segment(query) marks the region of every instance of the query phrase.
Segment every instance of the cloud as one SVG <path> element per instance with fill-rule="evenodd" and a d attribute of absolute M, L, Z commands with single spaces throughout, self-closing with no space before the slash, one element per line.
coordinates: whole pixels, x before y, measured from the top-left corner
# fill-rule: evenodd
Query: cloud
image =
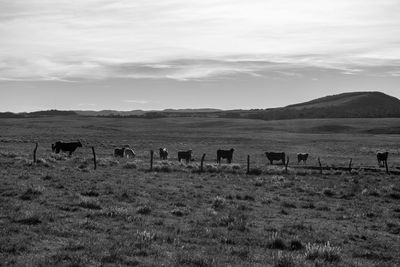
<path fill-rule="evenodd" d="M 76 82 L 88 80 L 121 79 L 167 79 L 181 81 L 193 81 L 225 79 L 237 75 L 246 75 L 250 77 L 277 76 L 283 79 L 295 79 L 303 77 L 305 69 L 318 71 L 325 70 L 332 70 L 347 75 L 392 76 L 397 75 L 400 69 L 400 60 L 360 58 L 333 57 L 326 55 L 303 55 L 279 57 L 268 55 L 261 56 L 245 55 L 236 55 L 210 59 L 180 59 L 156 62 L 128 62 L 99 59 L 92 59 L 85 57 L 77 57 L 71 60 L 60 57 L 55 60 L 47 57 L 31 59 L 17 59 L 9 58 L 0 65 L 0 80 L 11 81 L 33 81 L 37 80 L 69 82 Z"/>
<path fill-rule="evenodd" d="M 282 63 L 289 67 L 297 66 L 341 69 L 346 73 L 356 73 L 352 69 L 368 67 L 369 59 L 373 59 L 376 67 L 380 58 L 387 64 L 400 58 L 398 46 L 400 42 L 400 4 L 398 0 L 336 0 L 312 0 L 302 1 L 280 0 L 251 0 L 247 1 L 233 0 L 165 0 L 161 1 L 149 0 L 89 0 L 85 1 L 73 0 L 29 0 L 13 0 L 0 2 L 0 80 L 49 80 L 72 81 L 76 79 L 103 79 L 112 77 L 186 80 L 213 79 L 239 74 L 258 76 L 271 68 L 268 62 L 275 62 L 276 71 L 291 73 L 296 77 L 297 73 L 283 71 L 277 63 Z M 248 63 L 239 57 L 248 57 Z"/>

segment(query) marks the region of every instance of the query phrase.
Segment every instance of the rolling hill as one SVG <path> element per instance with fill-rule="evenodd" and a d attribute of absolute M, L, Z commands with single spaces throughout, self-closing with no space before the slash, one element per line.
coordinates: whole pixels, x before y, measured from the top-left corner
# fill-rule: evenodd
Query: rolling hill
<path fill-rule="evenodd" d="M 400 117 L 400 100 L 396 98 L 380 92 L 353 92 L 327 96 L 310 101 L 279 108 L 261 110 L 239 111 L 231 111 L 220 114 L 220 116 L 227 117 L 235 117 L 269 120 L 291 119 L 306 118 L 370 118 L 393 117 Z"/>

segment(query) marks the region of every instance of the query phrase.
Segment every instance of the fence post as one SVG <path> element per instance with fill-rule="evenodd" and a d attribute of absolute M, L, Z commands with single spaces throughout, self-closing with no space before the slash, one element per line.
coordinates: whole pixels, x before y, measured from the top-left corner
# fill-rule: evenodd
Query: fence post
<path fill-rule="evenodd" d="M 288 173 L 288 170 L 287 170 L 289 162 L 289 156 L 287 156 L 287 159 L 285 165 L 285 173 Z"/>
<path fill-rule="evenodd" d="M 203 165 L 206 154 L 204 153 L 202 156 L 201 160 L 200 171 L 201 172 L 203 172 Z"/>
<path fill-rule="evenodd" d="M 250 172 L 250 155 L 248 155 L 247 158 L 247 174 L 251 173 Z"/>
<path fill-rule="evenodd" d="M 38 142 L 37 141 L 33 152 L 33 163 L 36 164 L 37 163 L 36 154 L 38 146 Z"/>
<path fill-rule="evenodd" d="M 352 168 L 352 159 L 351 157 L 349 164 L 349 171 L 351 174 Z"/>
<path fill-rule="evenodd" d="M 153 161 L 154 151 L 152 150 L 150 150 L 150 171 L 154 170 L 153 169 Z"/>
<path fill-rule="evenodd" d="M 322 165 L 320 159 L 320 157 L 318 157 L 318 161 L 320 169 L 320 174 L 322 174 Z"/>
<path fill-rule="evenodd" d="M 94 163 L 94 170 L 96 170 L 97 166 L 97 164 L 95 150 L 94 146 L 92 146 L 93 159 Z"/>

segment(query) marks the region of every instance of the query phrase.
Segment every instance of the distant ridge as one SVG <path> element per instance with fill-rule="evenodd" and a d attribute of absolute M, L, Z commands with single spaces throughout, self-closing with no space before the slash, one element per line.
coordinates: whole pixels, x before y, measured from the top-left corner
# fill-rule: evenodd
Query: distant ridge
<path fill-rule="evenodd" d="M 253 110 L 245 112 L 241 112 L 240 117 L 249 118 L 268 120 L 293 119 L 304 118 L 371 118 L 394 117 L 400 117 L 400 100 L 394 97 L 385 94 L 381 92 L 352 92 L 328 96 L 302 103 L 287 106 L 282 108 L 278 108 L 261 110 Z"/>
<path fill-rule="evenodd" d="M 207 108 L 200 108 L 198 109 L 164 109 L 163 112 L 171 112 L 190 113 L 194 112 L 199 113 L 216 112 L 223 111 L 219 109 Z"/>
<path fill-rule="evenodd" d="M 38 111 L 33 112 L 25 113 L 27 112 L 22 113 L 2 112 L 0 112 L 0 118 L 30 118 L 48 116 L 75 116 L 79 115 L 76 112 L 72 111 L 66 111 L 56 110 L 52 109 L 54 110 Z"/>
<path fill-rule="evenodd" d="M 234 118 L 242 118 L 268 120 L 301 119 L 306 118 L 369 118 L 400 117 L 400 100 L 396 98 L 380 92 L 352 92 L 328 96 L 301 103 L 295 104 L 280 108 L 224 111 L 217 109 L 208 108 L 196 109 L 167 109 L 160 111 L 145 111 L 141 110 L 123 111 L 108 110 L 96 111 L 64 111 L 54 110 L 40 111 L 28 113 L 14 113 L 8 112 L 0 113 L 0 118 L 24 118 L 46 116 L 95 116 L 117 118 L 131 117 L 132 118 L 146 118 L 150 119 L 168 117 L 211 117 Z"/>

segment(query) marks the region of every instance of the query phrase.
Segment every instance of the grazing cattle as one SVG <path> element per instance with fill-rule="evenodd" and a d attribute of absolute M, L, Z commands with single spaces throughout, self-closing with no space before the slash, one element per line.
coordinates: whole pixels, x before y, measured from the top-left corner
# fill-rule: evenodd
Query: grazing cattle
<path fill-rule="evenodd" d="M 218 149 L 217 152 L 217 163 L 221 163 L 221 158 L 223 159 L 227 159 L 227 162 L 230 164 L 232 161 L 234 149 L 232 148 L 229 150 L 224 150 Z"/>
<path fill-rule="evenodd" d="M 309 155 L 308 153 L 298 153 L 297 156 L 298 162 L 299 164 L 302 160 L 305 164 L 307 160 Z"/>
<path fill-rule="evenodd" d="M 116 148 L 114 151 L 114 156 L 117 157 L 124 157 L 124 154 L 125 148 Z"/>
<path fill-rule="evenodd" d="M 128 158 L 126 159 L 133 158 L 135 157 L 135 152 L 131 149 L 129 147 L 125 147 L 123 151 L 123 157 Z"/>
<path fill-rule="evenodd" d="M 384 166 L 385 166 L 386 163 L 387 165 L 388 154 L 390 153 L 386 152 L 378 152 L 377 154 L 377 158 L 379 167 Z"/>
<path fill-rule="evenodd" d="M 188 163 L 190 162 L 188 161 L 194 161 L 194 159 L 192 157 L 192 150 L 187 150 L 189 151 L 179 151 L 178 154 L 178 160 L 180 163 L 182 159 L 185 159 L 187 164 Z"/>
<path fill-rule="evenodd" d="M 272 165 L 273 163 L 273 161 L 282 161 L 282 164 L 285 164 L 285 153 L 283 152 L 265 152 L 265 154 L 267 158 L 270 162 Z"/>
<path fill-rule="evenodd" d="M 167 160 L 168 156 L 168 150 L 165 148 L 160 148 L 159 151 L 160 160 Z"/>
<path fill-rule="evenodd" d="M 54 144 L 52 144 L 52 149 L 55 153 L 59 153 L 60 151 L 69 153 L 69 156 L 71 156 L 74 151 L 79 147 L 82 147 L 82 145 L 80 141 L 74 142 L 64 142 L 58 141 Z"/>

